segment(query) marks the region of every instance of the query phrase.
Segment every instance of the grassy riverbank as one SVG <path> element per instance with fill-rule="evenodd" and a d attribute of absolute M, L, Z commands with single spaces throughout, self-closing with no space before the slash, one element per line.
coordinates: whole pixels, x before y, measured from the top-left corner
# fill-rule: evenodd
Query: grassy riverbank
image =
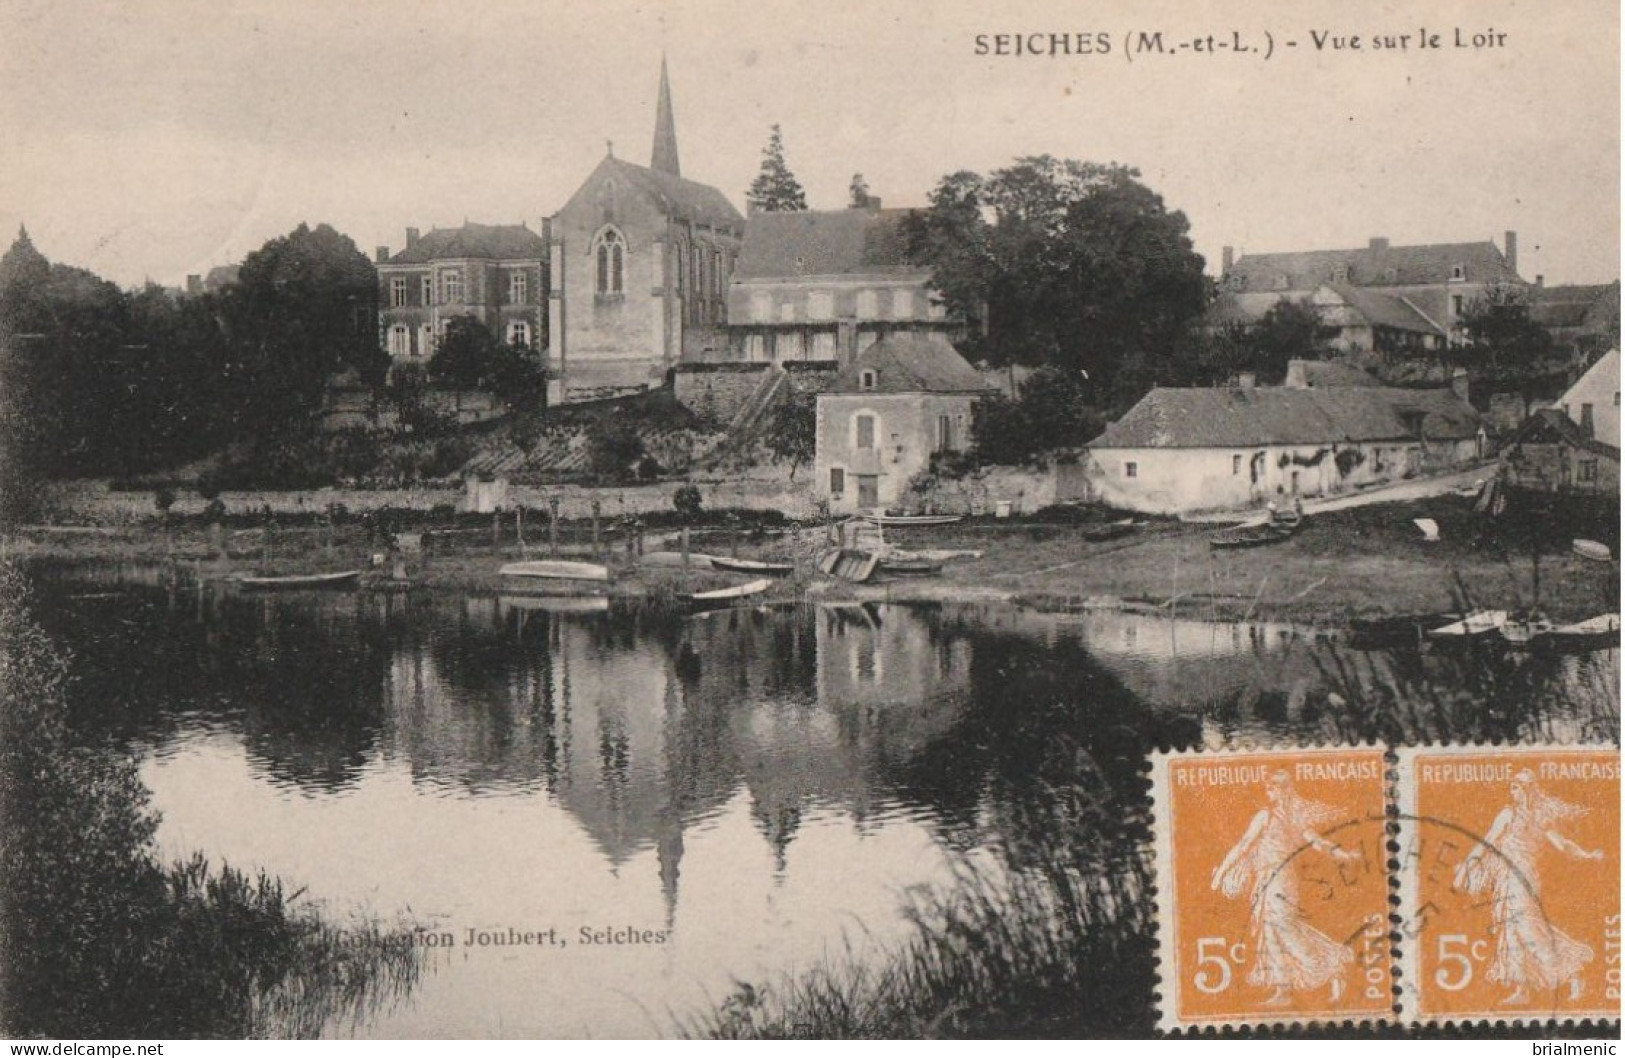
<path fill-rule="evenodd" d="M 1136 605 L 1188 617 L 1281 619 L 1334 627 L 1362 615 L 1452 609 L 1464 600 L 1489 608 L 1539 607 L 1558 620 L 1582 619 L 1617 607 L 1619 567 L 1574 556 L 1569 543 L 1584 529 L 1537 520 L 1495 520 L 1474 513 L 1465 497 L 1445 496 L 1312 515 L 1292 540 L 1260 548 L 1214 551 L 1207 545 L 1211 529 L 1150 519 L 1129 536 L 1099 543 L 1086 540 L 1087 523 L 1054 519 L 972 519 L 951 526 L 888 530 L 887 542 L 902 549 L 978 551 L 982 557 L 951 559 L 937 578 L 892 578 L 859 586 L 833 581 L 816 574 L 816 556 L 826 545 L 824 527 L 746 529 L 739 520 L 723 518 L 690 531 L 693 551 L 795 563 L 797 576 L 776 584 L 770 599 L 816 592 L 830 598 L 1009 600 L 1051 610 L 1094 605 Z M 393 559 L 375 569 L 372 558 L 387 550 L 388 535 L 358 524 L 329 524 L 314 516 L 262 526 L 209 527 L 196 518 L 116 529 L 58 528 L 14 534 L 5 543 L 12 554 L 69 560 L 173 560 L 184 571 L 205 578 L 363 568 L 374 590 L 410 588 L 499 592 L 504 586 L 496 570 L 506 561 L 555 553 L 546 525 L 528 524 L 522 544 L 512 524 L 463 518 L 451 524 L 426 519 L 390 527 L 427 531 L 425 551 L 404 556 L 405 584 L 394 581 Z M 563 522 L 557 534 L 559 555 L 605 561 L 614 573 L 610 594 L 648 597 L 716 587 L 742 578 L 641 564 L 621 526 L 604 525 L 596 538 L 587 522 Z M 656 526 L 643 529 L 643 549 L 677 549 L 679 529 Z M 1440 524 L 1442 539 L 1427 543 L 1412 520 L 1426 517 Z"/>
<path fill-rule="evenodd" d="M 0 566 L 0 804 L 6 816 L 0 847 L 0 1033 L 13 1038 L 311 1038 L 342 1017 L 358 1017 L 409 992 L 421 968 L 409 933 L 367 921 L 335 925 L 269 875 L 210 865 L 201 855 L 169 866 L 161 862 L 154 839 L 158 823 L 131 757 L 119 748 L 68 728 L 66 698 L 72 666 L 30 620 L 25 582 L 12 568 Z"/>

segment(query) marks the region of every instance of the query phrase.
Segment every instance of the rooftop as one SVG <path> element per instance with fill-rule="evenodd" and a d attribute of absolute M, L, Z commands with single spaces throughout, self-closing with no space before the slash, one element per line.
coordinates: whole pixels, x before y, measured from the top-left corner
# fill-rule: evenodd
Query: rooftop
<path fill-rule="evenodd" d="M 1383 240 L 1373 240 L 1372 245 L 1357 249 L 1304 251 L 1245 255 L 1236 260 L 1225 278 L 1230 290 L 1256 292 L 1287 290 L 1312 290 L 1323 284 L 1338 283 L 1367 287 L 1445 284 L 1453 280 L 1477 283 L 1522 281 L 1493 241 L 1391 247 Z"/>
<path fill-rule="evenodd" d="M 437 260 L 472 258 L 499 260 L 541 259 L 547 256 L 546 244 L 541 236 L 523 225 L 490 225 L 467 223 L 458 228 L 434 229 L 420 237 L 410 246 L 389 258 L 387 264 L 425 264 Z"/>
<path fill-rule="evenodd" d="M 987 381 L 939 334 L 932 332 L 899 332 L 883 338 L 871 345 L 840 370 L 829 392 L 894 394 L 909 393 L 981 393 L 990 390 Z M 874 384 L 866 387 L 862 384 L 864 372 L 874 372 Z"/>
<path fill-rule="evenodd" d="M 1404 389 L 1385 387 L 1342 386 L 1327 388 L 1156 388 L 1091 443 L 1090 448 L 1244 448 L 1281 445 L 1309 445 L 1415 439 L 1420 436 L 1436 440 L 1474 437 L 1482 424 L 1478 412 L 1448 389 Z"/>
<path fill-rule="evenodd" d="M 904 225 L 914 210 L 850 208 L 845 210 L 756 213 L 749 220 L 735 275 L 736 279 L 761 279 L 849 275 L 925 275 L 929 270 L 909 260 Z"/>

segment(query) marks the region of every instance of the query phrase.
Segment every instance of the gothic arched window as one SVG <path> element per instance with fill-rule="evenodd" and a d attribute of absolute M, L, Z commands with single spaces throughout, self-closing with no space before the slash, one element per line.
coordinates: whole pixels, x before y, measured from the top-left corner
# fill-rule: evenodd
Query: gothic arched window
<path fill-rule="evenodd" d="M 602 297 L 621 296 L 624 292 L 625 256 L 625 241 L 615 229 L 611 228 L 600 233 L 595 247 L 596 267 L 596 293 Z"/>

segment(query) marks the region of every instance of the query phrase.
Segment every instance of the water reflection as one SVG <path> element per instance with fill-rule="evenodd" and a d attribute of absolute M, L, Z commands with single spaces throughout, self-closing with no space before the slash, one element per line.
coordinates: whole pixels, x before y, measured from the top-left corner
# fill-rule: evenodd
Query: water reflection
<path fill-rule="evenodd" d="M 264 867 L 338 904 L 424 918 L 455 937 L 406 1009 L 388 1011 L 358 1031 L 371 1035 L 642 1035 L 669 1029 L 667 1014 L 727 993 L 731 980 L 758 978 L 824 960 L 832 949 L 904 936 L 903 893 L 951 881 L 957 854 L 1021 861 L 1061 826 L 1086 835 L 1145 823 L 1140 763 L 1150 747 L 1319 730 L 1340 673 L 1323 644 L 1281 625 L 1221 625 L 1124 614 L 1043 615 L 992 606 L 810 606 L 730 610 L 684 619 L 618 606 L 523 598 L 303 593 L 256 597 L 111 569 L 92 575 L 41 570 L 41 620 L 82 659 L 73 720 L 87 738 L 115 737 L 143 749 L 166 846 Z M 466 930 L 620 928 L 666 932 L 669 942 L 629 947 L 469 949 Z"/>

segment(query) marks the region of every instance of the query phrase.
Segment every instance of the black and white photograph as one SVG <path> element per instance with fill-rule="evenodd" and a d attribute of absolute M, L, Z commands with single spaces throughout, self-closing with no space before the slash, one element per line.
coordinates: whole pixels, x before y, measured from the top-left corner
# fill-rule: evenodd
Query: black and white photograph
<path fill-rule="evenodd" d="M 1545 1039 L 1619 1033 L 1618 773 L 1620 678 L 1620 10 L 1616 2 L 857 0 L 463 0 L 0 0 L 0 1037 L 16 1041 L 1134 1038 Z M 1533 871 L 1568 871 L 1572 907 L 1543 907 Z M 1501 813 L 1449 818 L 1445 779 Z M 1436 747 L 1446 765 L 1396 784 L 1398 760 Z M 1517 776 L 1472 746 L 1519 747 Z"/>

